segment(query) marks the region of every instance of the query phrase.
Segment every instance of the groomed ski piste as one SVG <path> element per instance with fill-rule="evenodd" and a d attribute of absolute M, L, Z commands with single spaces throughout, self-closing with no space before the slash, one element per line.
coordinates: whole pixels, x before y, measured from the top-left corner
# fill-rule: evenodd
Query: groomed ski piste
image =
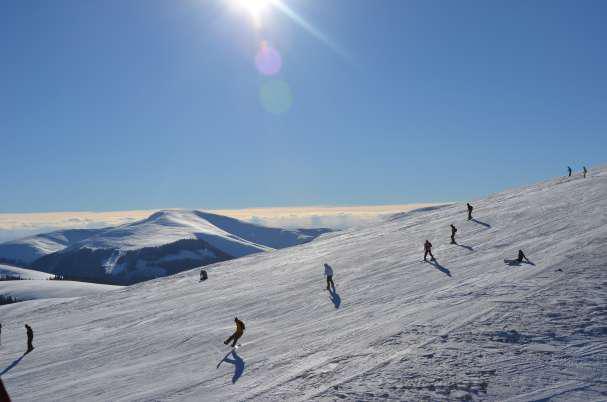
<path fill-rule="evenodd" d="M 39 300 L 0 307 L 3 328 L 0 361 L 3 382 L 14 401 L 104 401 L 351 400 L 493 400 L 497 401 L 562 400 L 598 401 L 607 399 L 607 168 L 594 169 L 588 178 L 560 178 L 472 201 L 475 220 L 467 221 L 465 203 L 403 214 L 371 227 L 328 234 L 301 246 L 254 255 L 206 267 L 210 279 L 199 283 L 199 269 L 51 306 Z M 234 330 L 234 315 L 247 324 L 236 353 L 222 343 Z M 35 350 L 20 360 L 25 348 L 24 322 L 33 326 Z M 323 263 L 333 266 L 336 294 L 325 290 Z M 436 264 L 422 262 L 424 239 L 432 241 Z M 534 264 L 507 265 L 503 260 L 515 258 L 521 248 Z M 458 227 L 457 245 L 449 245 L 450 223 Z"/>

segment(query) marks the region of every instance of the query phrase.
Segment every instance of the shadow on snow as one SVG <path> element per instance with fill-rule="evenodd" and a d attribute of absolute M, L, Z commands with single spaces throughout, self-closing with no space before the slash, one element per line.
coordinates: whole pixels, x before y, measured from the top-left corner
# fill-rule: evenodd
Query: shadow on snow
<path fill-rule="evenodd" d="M 456 242 L 454 243 L 452 243 L 458 246 L 469 250 L 470 251 L 474 251 L 472 247 L 470 246 L 460 244 Z"/>
<path fill-rule="evenodd" d="M 333 303 L 336 309 L 338 309 L 339 308 L 341 303 L 341 299 L 340 295 L 336 292 L 335 288 L 331 288 L 333 289 L 328 291 L 330 291 L 331 300 Z"/>
<path fill-rule="evenodd" d="M 244 371 L 245 363 L 243 359 L 237 354 L 235 350 L 232 350 L 218 363 L 217 368 L 219 368 L 222 362 L 233 364 L 235 366 L 234 373 L 232 380 L 233 385 L 240 378 Z M 233 359 L 228 358 L 232 354 Z"/>
<path fill-rule="evenodd" d="M 504 259 L 504 263 L 505 263 L 510 266 L 521 266 L 522 264 L 526 264 L 534 266 L 536 265 L 533 262 L 529 261 L 525 261 L 519 262 L 518 260 L 514 259 Z"/>
<path fill-rule="evenodd" d="M 488 228 L 492 227 L 491 226 L 490 224 L 480 221 L 475 218 L 473 218 L 472 221 L 473 221 Z"/>
<path fill-rule="evenodd" d="M 29 353 L 27 352 L 24 353 L 18 358 L 14 361 L 1 372 L 0 371 L 0 376 L 4 375 L 5 374 L 13 368 L 20 363 L 20 361 Z"/>
<path fill-rule="evenodd" d="M 434 267 L 446 275 L 450 277 L 452 276 L 449 270 L 441 265 L 440 265 L 436 259 L 434 259 L 429 261 L 425 261 L 423 262 L 427 262 L 434 266 Z"/>

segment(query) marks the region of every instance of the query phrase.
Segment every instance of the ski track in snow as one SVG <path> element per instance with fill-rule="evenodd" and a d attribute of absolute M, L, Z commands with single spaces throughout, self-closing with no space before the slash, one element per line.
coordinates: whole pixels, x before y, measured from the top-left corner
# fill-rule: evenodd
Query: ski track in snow
<path fill-rule="evenodd" d="M 473 203 L 476 221 L 467 221 L 465 205 L 454 205 L 399 216 L 376 226 L 328 235 L 303 245 L 207 266 L 209 281 L 198 282 L 198 270 L 60 303 L 37 300 L 0 307 L 0 320 L 3 324 L 0 371 L 21 357 L 25 344 L 24 321 L 33 325 L 36 348 L 1 377 L 14 400 L 74 401 L 281 400 L 477 400 L 514 401 L 541 400 L 607 401 L 607 168 L 594 170 L 588 178 L 562 178 L 493 195 Z M 233 316 L 243 319 L 247 329 L 235 354 L 221 342 L 234 331 Z M 326 261 L 334 268 L 337 297 L 324 290 L 323 265 Z M 439 266 L 422 262 L 424 239 L 431 240 Z M 520 247 L 535 265 L 506 266 L 504 259 L 514 258 Z M 459 228 L 456 239 L 461 246 L 449 244 L 450 222 Z"/>

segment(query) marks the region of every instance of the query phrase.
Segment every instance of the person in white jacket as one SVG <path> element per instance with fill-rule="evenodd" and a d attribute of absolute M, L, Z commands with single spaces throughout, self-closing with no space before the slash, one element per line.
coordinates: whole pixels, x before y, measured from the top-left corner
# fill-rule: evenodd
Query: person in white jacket
<path fill-rule="evenodd" d="M 332 278 L 333 278 L 333 270 L 331 266 L 325 263 L 324 266 L 325 270 L 324 275 L 326 276 L 327 286 L 326 290 L 330 290 L 332 288 L 334 292 L 335 288 L 335 285 Z"/>

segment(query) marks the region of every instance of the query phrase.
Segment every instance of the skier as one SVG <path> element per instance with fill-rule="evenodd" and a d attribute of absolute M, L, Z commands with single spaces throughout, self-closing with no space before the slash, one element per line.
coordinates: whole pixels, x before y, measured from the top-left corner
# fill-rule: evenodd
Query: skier
<path fill-rule="evenodd" d="M 243 334 L 245 327 L 244 323 L 236 317 L 235 316 L 236 331 L 229 338 L 224 341 L 225 346 L 226 345 L 231 341 L 233 341 L 232 345 L 230 346 L 235 347 L 237 342 Z"/>
<path fill-rule="evenodd" d="M 208 277 L 206 270 L 202 269 L 201 268 L 200 275 L 200 281 L 203 281 L 209 278 Z"/>
<path fill-rule="evenodd" d="M 435 261 L 435 259 L 431 251 L 432 245 L 427 239 L 424 244 L 424 261 L 427 261 L 427 255 L 429 254 L 431 258 L 431 261 Z"/>
<path fill-rule="evenodd" d="M 568 176 L 571 177 L 572 173 L 572 169 L 569 165 L 568 167 Z"/>
<path fill-rule="evenodd" d="M 0 322 L 0 346 L 1 344 L 1 334 L 2 326 Z"/>
<path fill-rule="evenodd" d="M 530 262 L 523 252 L 522 250 L 518 250 L 518 256 L 516 261 L 519 263 L 520 263 L 524 260 L 527 260 L 525 261 Z"/>
<path fill-rule="evenodd" d="M 455 244 L 456 243 L 455 239 L 455 235 L 457 231 L 457 228 L 452 224 L 450 225 L 451 229 L 451 244 Z"/>
<path fill-rule="evenodd" d="M 333 274 L 334 274 L 331 266 L 325 263 L 324 266 L 325 270 L 324 275 L 326 276 L 327 286 L 326 290 L 330 290 L 331 288 L 335 291 L 335 285 L 332 278 L 333 278 Z"/>
<path fill-rule="evenodd" d="M 467 204 L 468 214 L 468 220 L 471 220 L 472 218 L 472 213 L 473 209 L 472 204 L 471 206 L 468 202 Z"/>
<path fill-rule="evenodd" d="M 32 344 L 33 338 L 33 331 L 31 327 L 29 325 L 25 324 L 26 331 L 27 335 L 27 353 L 31 352 L 34 348 Z"/>
<path fill-rule="evenodd" d="M 583 167 L 583 177 L 586 178 L 587 174 L 587 169 L 584 165 Z"/>

